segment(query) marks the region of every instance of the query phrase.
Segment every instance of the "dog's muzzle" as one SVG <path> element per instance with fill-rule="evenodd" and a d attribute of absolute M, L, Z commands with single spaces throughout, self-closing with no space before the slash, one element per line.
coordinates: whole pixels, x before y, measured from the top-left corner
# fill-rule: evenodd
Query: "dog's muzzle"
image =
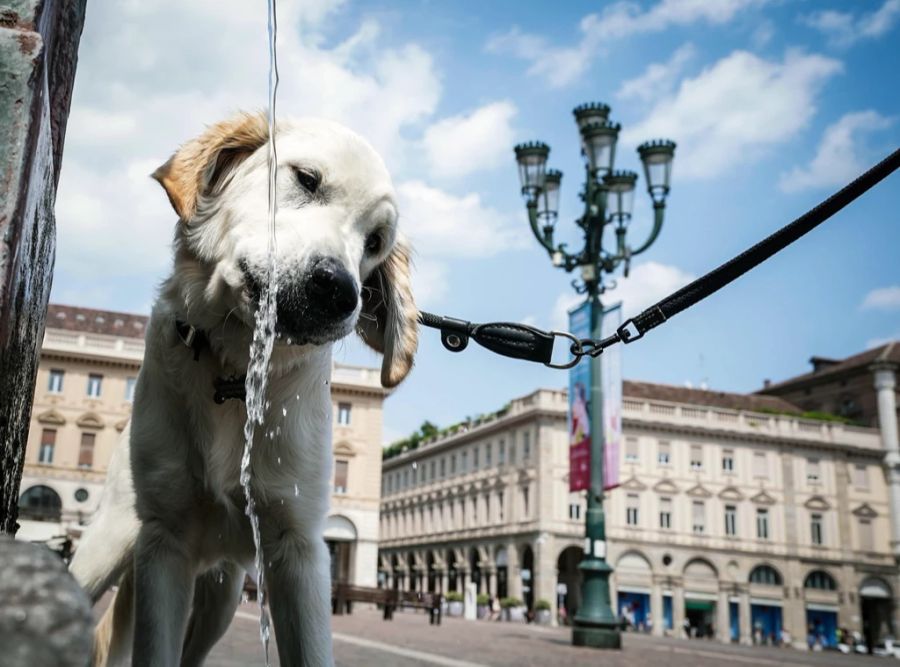
<path fill-rule="evenodd" d="M 281 276 L 277 300 L 277 321 L 276 330 L 282 338 L 290 338 L 296 343 L 323 343 L 346 334 L 345 320 L 356 311 L 359 300 L 359 291 L 355 278 L 334 258 L 322 258 L 314 261 L 304 276 L 295 276 L 287 274 Z"/>

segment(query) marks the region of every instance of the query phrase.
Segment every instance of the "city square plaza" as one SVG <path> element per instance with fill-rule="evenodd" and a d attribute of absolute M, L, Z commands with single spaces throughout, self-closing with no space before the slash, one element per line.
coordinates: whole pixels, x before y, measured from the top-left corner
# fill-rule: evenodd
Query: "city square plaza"
<path fill-rule="evenodd" d="M 845 655 L 835 651 L 801 652 L 785 648 L 727 645 L 705 640 L 684 641 L 629 632 L 624 633 L 622 651 L 601 651 L 571 646 L 571 629 L 520 623 L 473 621 L 445 617 L 439 626 L 430 626 L 424 612 L 396 613 L 392 622 L 383 621 L 380 612 L 372 610 L 354 610 L 353 614 L 333 617 L 335 659 L 337 667 L 411 667 L 415 665 L 441 665 L 449 667 L 552 665 L 602 665 L 613 667 L 624 665 L 653 665 L 709 667 L 725 664 L 770 666 L 848 666 L 873 664 L 873 658 L 863 655 Z M 258 624 L 258 608 L 253 604 L 244 604 L 238 611 L 227 633 L 214 649 L 206 663 L 211 667 L 241 667 L 264 664 Z M 278 665 L 275 647 L 270 645 L 271 664 Z"/>

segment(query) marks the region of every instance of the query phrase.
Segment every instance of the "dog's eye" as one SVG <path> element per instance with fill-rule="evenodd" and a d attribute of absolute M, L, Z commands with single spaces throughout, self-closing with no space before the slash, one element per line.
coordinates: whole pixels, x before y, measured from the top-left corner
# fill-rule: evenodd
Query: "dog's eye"
<path fill-rule="evenodd" d="M 319 186 L 321 179 L 320 174 L 314 170 L 299 168 L 295 170 L 298 183 L 310 194 L 314 194 Z"/>
<path fill-rule="evenodd" d="M 367 238 L 365 242 L 365 250 L 368 255 L 376 255 L 380 253 L 383 246 L 383 240 L 381 234 L 378 232 L 372 232 Z"/>

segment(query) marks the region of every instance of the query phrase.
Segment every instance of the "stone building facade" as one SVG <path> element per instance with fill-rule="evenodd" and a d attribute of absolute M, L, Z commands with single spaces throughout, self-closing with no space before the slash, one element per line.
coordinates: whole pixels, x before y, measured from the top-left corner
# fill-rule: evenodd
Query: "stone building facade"
<path fill-rule="evenodd" d="M 778 397 L 721 393 L 626 381 L 623 405 L 624 444 L 620 459 L 620 486 L 606 495 L 608 559 L 615 569 L 612 584 L 615 608 L 635 625 L 656 633 L 712 635 L 722 641 L 752 642 L 787 637 L 805 647 L 808 627 L 833 644 L 838 627 L 884 634 L 893 628 L 899 579 L 889 545 L 890 517 L 881 438 L 876 429 L 798 418 L 799 409 Z M 543 389 L 512 401 L 504 411 L 388 460 L 383 465 L 380 568 L 383 585 L 415 590 L 460 590 L 468 580 L 490 595 L 518 597 L 530 605 L 543 598 L 570 619 L 579 605 L 579 573 L 584 531 L 585 494 L 568 492 L 567 393 Z"/>
<path fill-rule="evenodd" d="M 76 546 L 79 535 L 98 505 L 109 460 L 130 417 L 133 388 L 143 357 L 145 316 L 56 305 L 50 306 L 41 352 L 19 504 L 19 540 L 46 541 L 56 547 L 67 536 Z M 333 576 L 362 585 L 376 584 L 383 400 L 389 394 L 379 385 L 380 369 L 335 364 L 332 375 L 334 423 L 334 490 L 325 535 L 331 553 Z"/>

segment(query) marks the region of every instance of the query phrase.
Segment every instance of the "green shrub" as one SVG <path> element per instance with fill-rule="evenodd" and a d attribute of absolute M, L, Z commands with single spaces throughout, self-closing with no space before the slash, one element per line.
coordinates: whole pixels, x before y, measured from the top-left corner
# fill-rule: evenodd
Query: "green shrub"
<path fill-rule="evenodd" d="M 519 607 L 523 604 L 521 600 L 517 598 L 513 597 L 508 597 L 501 599 L 500 603 L 502 608 L 506 609 L 508 608 Z"/>
<path fill-rule="evenodd" d="M 446 593 L 445 597 L 448 602 L 462 602 L 464 598 L 463 599 L 463 594 L 455 591 L 451 591 Z"/>
<path fill-rule="evenodd" d="M 539 611 L 542 610 L 550 610 L 551 606 L 550 602 L 545 599 L 538 599 L 535 605 L 535 609 Z"/>
<path fill-rule="evenodd" d="M 477 605 L 486 606 L 490 604 L 490 596 L 487 594 L 478 594 L 476 599 Z"/>

